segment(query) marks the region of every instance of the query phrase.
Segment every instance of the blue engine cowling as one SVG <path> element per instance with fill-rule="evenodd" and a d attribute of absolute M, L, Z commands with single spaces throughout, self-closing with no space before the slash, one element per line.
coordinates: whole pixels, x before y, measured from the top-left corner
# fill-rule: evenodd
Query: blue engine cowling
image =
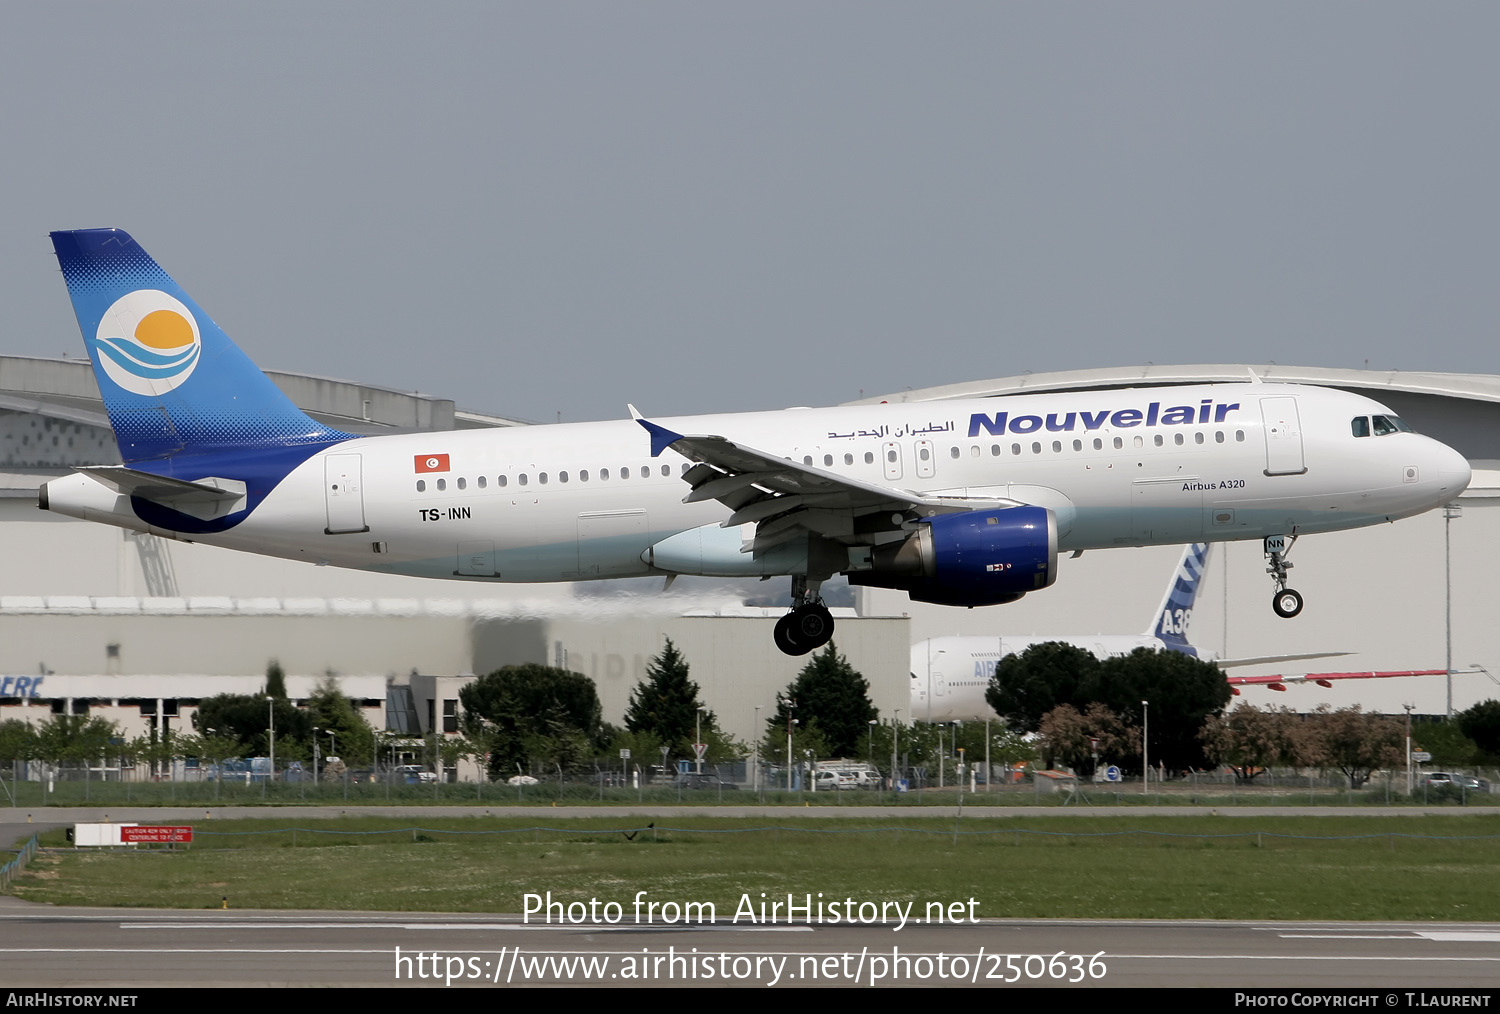
<path fill-rule="evenodd" d="M 1055 515 L 1044 507 L 1024 506 L 939 515 L 926 520 L 910 537 L 900 543 L 873 548 L 869 568 L 848 573 L 850 584 L 906 590 L 912 600 L 966 607 L 1009 603 L 1029 592 L 1052 585 L 1057 575 L 1057 535 Z"/>

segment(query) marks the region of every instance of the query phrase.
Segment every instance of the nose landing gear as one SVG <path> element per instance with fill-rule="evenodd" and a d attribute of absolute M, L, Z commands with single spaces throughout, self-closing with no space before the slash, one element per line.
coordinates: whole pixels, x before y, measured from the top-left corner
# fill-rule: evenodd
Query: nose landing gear
<path fill-rule="evenodd" d="M 804 576 L 794 576 L 793 581 L 793 609 L 776 623 L 773 633 L 775 644 L 784 654 L 797 656 L 804 655 L 828 643 L 834 633 L 834 621 L 830 611 L 824 606 L 818 594 L 821 581 L 811 581 Z"/>
<path fill-rule="evenodd" d="M 1266 570 L 1277 586 L 1272 599 L 1272 610 L 1281 618 L 1293 618 L 1302 611 L 1304 600 L 1300 593 L 1287 587 L 1287 571 L 1294 565 L 1286 560 L 1298 536 L 1294 533 L 1289 539 L 1285 536 L 1268 536 L 1264 542 L 1264 550 L 1270 562 Z"/>

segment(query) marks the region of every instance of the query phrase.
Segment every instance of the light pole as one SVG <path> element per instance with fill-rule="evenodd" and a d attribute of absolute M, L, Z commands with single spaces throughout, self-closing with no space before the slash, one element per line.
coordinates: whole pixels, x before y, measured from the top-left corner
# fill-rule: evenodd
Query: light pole
<path fill-rule="evenodd" d="M 752 791 L 759 792 L 759 740 L 755 739 L 753 745 Z M 753 727 L 757 732 L 759 729 L 759 712 L 762 706 L 754 706 L 754 723 Z"/>
<path fill-rule="evenodd" d="M 867 739 L 867 761 L 873 765 L 873 731 L 878 722 L 877 718 L 868 721 L 869 732 Z"/>
<path fill-rule="evenodd" d="M 1143 796 L 1148 795 L 1149 771 L 1148 745 L 1149 715 L 1149 701 L 1142 700 L 1143 712 L 1143 737 L 1142 741 L 1143 751 Z"/>
<path fill-rule="evenodd" d="M 695 739 L 694 743 L 695 755 L 695 773 L 701 774 L 702 770 L 702 753 L 701 720 L 703 712 L 703 707 L 697 707 L 695 715 Z"/>
<path fill-rule="evenodd" d="M 898 770 L 897 766 L 898 760 L 899 718 L 900 709 L 894 709 L 892 727 L 893 731 L 891 789 L 896 792 L 898 777 Z"/>
<path fill-rule="evenodd" d="M 1445 616 L 1446 638 L 1446 677 L 1447 688 L 1446 717 L 1451 722 L 1453 715 L 1453 667 L 1452 660 L 1451 569 L 1451 520 L 1461 516 L 1461 509 L 1458 505 L 1449 503 L 1444 509 L 1445 537 Z"/>
<path fill-rule="evenodd" d="M 268 703 L 268 750 L 270 766 L 270 772 L 268 780 L 274 780 L 275 765 L 274 760 L 274 698 L 268 695 L 265 699 Z"/>
<path fill-rule="evenodd" d="M 991 744 L 990 729 L 990 720 L 987 718 L 985 722 L 985 758 L 986 790 L 991 792 L 992 774 L 992 770 L 990 758 L 990 748 Z"/>
<path fill-rule="evenodd" d="M 314 752 L 313 761 L 313 780 L 315 787 L 319 782 L 319 765 L 320 755 L 318 735 L 322 730 L 318 727 L 313 727 L 312 731 L 314 732 L 313 742 Z"/>
<path fill-rule="evenodd" d="M 1411 713 L 1414 707 L 1413 703 L 1402 704 L 1406 714 L 1405 722 L 1406 730 L 1405 734 L 1406 748 L 1406 777 L 1408 797 L 1413 796 L 1414 788 L 1412 776 L 1411 718 Z"/>

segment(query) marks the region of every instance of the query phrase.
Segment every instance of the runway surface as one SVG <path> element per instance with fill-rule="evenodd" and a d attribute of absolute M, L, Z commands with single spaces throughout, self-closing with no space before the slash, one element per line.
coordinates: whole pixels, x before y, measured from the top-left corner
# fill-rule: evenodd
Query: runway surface
<path fill-rule="evenodd" d="M 1372 990 L 1486 988 L 1500 982 L 1500 924 L 1169 922 L 983 920 L 971 925 L 758 925 L 719 911 L 715 924 L 699 926 L 635 925 L 627 907 L 618 925 L 522 925 L 517 916 L 318 912 L 158 911 L 54 908 L 7 900 L 0 907 L 0 982 L 21 987 L 276 986 L 446 986 L 593 985 L 964 985 L 1082 988 L 1093 986 L 1350 987 Z"/>

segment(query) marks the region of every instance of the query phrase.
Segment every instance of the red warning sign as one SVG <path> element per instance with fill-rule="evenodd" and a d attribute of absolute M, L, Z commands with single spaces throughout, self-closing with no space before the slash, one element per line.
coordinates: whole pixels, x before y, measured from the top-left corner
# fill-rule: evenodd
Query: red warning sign
<path fill-rule="evenodd" d="M 193 839 L 193 830 L 191 826 L 124 826 L 120 828 L 120 839 L 122 843 L 190 843 Z"/>

